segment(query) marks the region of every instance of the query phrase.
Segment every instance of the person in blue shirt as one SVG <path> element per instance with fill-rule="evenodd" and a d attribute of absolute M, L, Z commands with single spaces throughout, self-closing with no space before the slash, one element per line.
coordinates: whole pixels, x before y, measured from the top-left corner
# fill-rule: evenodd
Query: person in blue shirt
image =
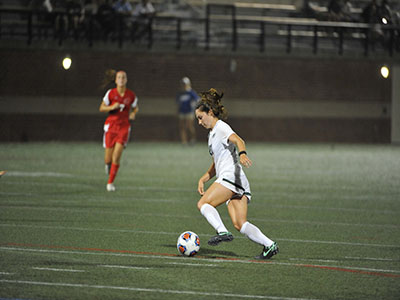
<path fill-rule="evenodd" d="M 196 139 L 196 133 L 194 123 L 195 116 L 194 115 L 194 110 L 198 101 L 200 99 L 198 95 L 192 88 L 190 79 L 187 77 L 183 77 L 181 80 L 181 91 L 177 94 L 176 99 L 178 106 L 179 128 L 180 136 L 182 144 L 194 143 Z"/>

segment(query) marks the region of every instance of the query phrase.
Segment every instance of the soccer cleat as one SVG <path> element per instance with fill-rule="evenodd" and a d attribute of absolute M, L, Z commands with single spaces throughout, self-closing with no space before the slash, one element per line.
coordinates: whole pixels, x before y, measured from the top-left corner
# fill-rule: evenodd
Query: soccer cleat
<path fill-rule="evenodd" d="M 277 254 L 278 254 L 279 250 L 278 245 L 274 242 L 270 247 L 266 247 L 264 246 L 263 252 L 258 256 L 254 257 L 257 259 L 269 259 L 273 256 Z"/>
<path fill-rule="evenodd" d="M 107 191 L 112 192 L 110 191 L 115 191 L 116 189 L 113 183 L 109 184 L 108 183 L 106 187 Z"/>
<path fill-rule="evenodd" d="M 221 232 L 211 238 L 210 239 L 208 242 L 209 245 L 214 246 L 218 245 L 221 242 L 228 242 L 233 240 L 234 239 L 233 235 L 229 232 Z"/>

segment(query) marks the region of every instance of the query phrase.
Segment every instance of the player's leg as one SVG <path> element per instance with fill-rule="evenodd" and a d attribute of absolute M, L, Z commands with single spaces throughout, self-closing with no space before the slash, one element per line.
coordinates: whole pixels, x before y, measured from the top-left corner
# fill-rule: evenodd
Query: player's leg
<path fill-rule="evenodd" d="M 108 180 L 108 184 L 113 184 L 114 181 L 119 169 L 121 157 L 122 157 L 122 153 L 124 149 L 124 146 L 121 144 L 117 142 L 114 147 L 114 149 L 112 155 L 112 160 L 109 178 Z"/>
<path fill-rule="evenodd" d="M 179 116 L 179 126 L 180 136 L 182 144 L 187 144 L 188 140 L 186 129 L 186 121 L 183 115 Z"/>
<path fill-rule="evenodd" d="M 110 173 L 111 166 L 112 162 L 112 157 L 114 149 L 114 147 L 110 148 L 105 148 L 105 153 L 104 157 L 105 167 L 106 174 L 109 175 Z"/>
<path fill-rule="evenodd" d="M 115 191 L 115 187 L 113 183 L 118 172 L 120 166 L 120 162 L 122 155 L 123 151 L 125 148 L 128 142 L 131 130 L 129 125 L 125 127 L 120 127 L 116 134 L 114 149 L 112 155 L 112 161 L 111 166 L 110 173 L 107 186 L 107 190 L 111 191 Z"/>
<path fill-rule="evenodd" d="M 103 146 L 105 150 L 104 156 L 105 168 L 106 174 L 109 175 L 110 173 L 113 152 L 117 135 L 109 130 L 110 126 L 111 125 L 107 124 L 104 127 L 103 142 Z"/>
<path fill-rule="evenodd" d="M 217 245 L 223 241 L 229 241 L 233 240 L 233 236 L 226 228 L 216 208 L 216 207 L 225 202 L 233 196 L 233 192 L 219 183 L 214 182 L 207 190 L 198 202 L 197 206 L 201 213 L 207 220 L 212 227 L 217 231 L 217 235 L 211 238 L 208 242 L 209 245 Z"/>
<path fill-rule="evenodd" d="M 247 221 L 248 200 L 246 196 L 241 197 L 243 198 L 237 199 L 232 199 L 228 204 L 228 211 L 230 215 L 232 221 L 235 228 L 243 234 L 247 236 L 250 240 L 254 242 L 264 246 L 263 252 L 256 258 L 264 259 L 268 259 L 277 254 L 279 250 L 277 244 L 264 235 L 258 227 L 251 223 Z"/>

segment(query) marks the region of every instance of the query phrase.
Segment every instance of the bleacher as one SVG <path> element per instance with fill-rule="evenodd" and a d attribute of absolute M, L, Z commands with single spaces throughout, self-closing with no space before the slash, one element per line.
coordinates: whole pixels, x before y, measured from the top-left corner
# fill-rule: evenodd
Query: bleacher
<path fill-rule="evenodd" d="M 113 33 L 106 35 L 102 34 L 101 27 L 96 22 L 96 17 L 86 13 L 84 26 L 80 26 L 78 34 L 55 27 L 54 18 L 66 13 L 56 9 L 50 19 L 43 10 L 33 10 L 21 1 L 2 0 L 0 7 L 0 45 L 10 40 L 24 42 L 31 45 L 44 40 L 58 44 L 71 43 L 85 44 L 89 47 L 106 42 L 120 48 L 127 47 L 157 47 L 167 49 L 209 49 L 223 50 L 291 53 L 296 52 L 316 54 L 323 53 L 340 54 L 353 53 L 366 55 L 373 51 L 392 56 L 397 53 L 399 28 L 384 27 L 386 38 L 385 44 L 377 43 L 370 45 L 372 40 L 371 26 L 357 22 L 342 22 L 320 21 L 308 8 L 320 13 L 326 13 L 328 1 L 309 1 L 306 7 L 301 0 L 243 0 L 239 1 L 217 0 L 180 0 L 170 1 L 152 0 L 158 14 L 150 21 L 148 33 L 144 38 L 136 40 L 130 38 L 129 29 L 122 29 L 118 22 Z M 353 0 L 352 5 L 352 12 L 356 19 L 369 0 Z M 139 1 L 135 0 L 131 2 L 133 6 Z M 393 7 L 397 8 L 397 4 L 393 1 Z M 117 22 L 122 17 L 116 16 Z"/>

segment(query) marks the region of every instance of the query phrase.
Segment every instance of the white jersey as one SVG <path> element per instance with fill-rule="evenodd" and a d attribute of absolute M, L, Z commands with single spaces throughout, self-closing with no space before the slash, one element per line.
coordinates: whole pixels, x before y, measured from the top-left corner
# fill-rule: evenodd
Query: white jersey
<path fill-rule="evenodd" d="M 218 120 L 213 129 L 209 133 L 208 142 L 209 152 L 212 156 L 214 161 L 217 180 L 215 181 L 222 184 L 239 195 L 246 195 L 250 201 L 250 189 L 248 181 L 240 164 L 235 145 L 228 140 L 230 136 L 235 133 L 229 125 L 222 120 Z"/>

